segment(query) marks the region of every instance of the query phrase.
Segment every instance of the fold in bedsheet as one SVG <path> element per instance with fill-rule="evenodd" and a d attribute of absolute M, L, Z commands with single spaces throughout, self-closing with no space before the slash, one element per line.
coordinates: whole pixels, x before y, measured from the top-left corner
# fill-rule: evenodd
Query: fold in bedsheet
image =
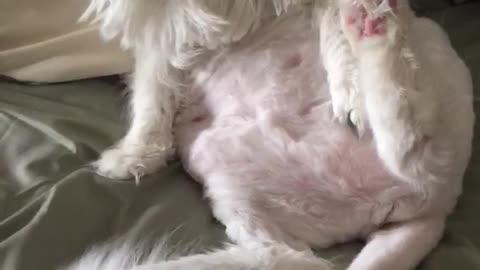
<path fill-rule="evenodd" d="M 0 269 L 11 270 L 52 270 L 72 260 L 93 244 L 126 234 L 139 239 L 156 239 L 168 234 L 170 245 L 178 245 L 195 240 L 199 247 L 212 247 L 225 240 L 222 226 L 213 220 L 207 203 L 202 197 L 201 188 L 186 175 L 177 162 L 153 175 L 146 177 L 139 188 L 129 181 L 113 181 L 94 174 L 84 165 L 97 158 L 99 152 L 119 138 L 124 131 L 124 115 L 120 108 L 124 101 L 121 89 L 110 79 L 95 79 L 62 84 L 30 86 L 9 82 L 0 82 Z M 480 269 L 480 217 L 477 209 L 480 204 L 480 133 L 477 126 L 473 158 L 465 179 L 465 191 L 455 212 L 450 219 L 446 234 L 440 245 L 429 255 L 420 268 L 425 270 Z M 476 86 L 480 86 L 480 4 L 472 4 L 430 14 L 448 29 L 456 47 L 472 69 Z M 343 266 L 361 249 L 361 243 L 354 243 L 319 252 Z M 477 98 L 475 102 L 477 114 L 480 108 L 480 103 Z"/>
<path fill-rule="evenodd" d="M 78 19 L 87 7 L 89 0 L 3 0 L 0 4 L 0 74 L 12 77 L 18 80 L 42 82 L 56 82 L 73 80 L 124 73 L 131 70 L 132 59 L 120 47 L 115 41 L 107 43 L 102 41 L 98 32 L 98 26 L 87 23 L 78 23 Z"/>
<path fill-rule="evenodd" d="M 159 236 L 175 231 L 171 238 L 174 242 L 193 240 L 208 243 L 223 235 L 221 226 L 215 223 L 201 195 L 201 188 L 187 177 L 177 162 L 153 176 L 146 177 L 138 188 L 129 181 L 114 181 L 95 175 L 85 165 L 96 158 L 100 151 L 114 142 L 122 133 L 121 91 L 108 80 L 91 80 L 73 83 L 41 86 L 29 86 L 5 82 L 0 84 L 0 269 L 47 269 L 51 270 L 66 262 L 96 242 L 105 240 L 115 234 L 120 235 L 127 230 L 139 235 L 138 239 Z"/>

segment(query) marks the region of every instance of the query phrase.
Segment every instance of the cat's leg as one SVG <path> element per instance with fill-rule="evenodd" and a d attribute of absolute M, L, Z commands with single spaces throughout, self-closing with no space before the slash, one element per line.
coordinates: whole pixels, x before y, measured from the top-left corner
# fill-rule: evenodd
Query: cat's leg
<path fill-rule="evenodd" d="M 443 234 L 446 217 L 457 193 L 456 186 L 449 184 L 452 179 L 442 178 L 450 175 L 442 173 L 442 169 L 455 162 L 449 156 L 449 152 L 436 154 L 434 150 L 437 139 L 443 130 L 438 130 L 442 111 L 438 108 L 443 85 L 433 81 L 432 66 L 428 59 L 427 51 L 421 49 L 422 40 L 414 39 L 412 33 L 416 33 L 413 24 L 416 19 L 407 1 L 383 0 L 364 0 L 357 4 L 350 0 L 343 0 L 341 11 L 342 27 L 359 60 L 360 88 L 365 97 L 365 106 L 379 156 L 390 171 L 409 184 L 420 202 L 415 209 L 403 208 L 401 216 L 407 217 L 411 214 L 408 220 L 390 225 L 372 234 L 371 239 L 348 269 L 353 270 L 378 270 L 382 269 L 397 270 L 414 269 L 427 254 L 437 245 Z M 426 209 L 435 210 L 414 219 L 410 219 Z M 391 216 L 399 214 L 398 204 Z M 440 197 L 435 195 L 439 190 L 443 190 Z"/>
<path fill-rule="evenodd" d="M 339 9 L 332 3 L 324 3 L 317 0 L 316 7 L 316 16 L 319 27 L 320 35 L 320 51 L 322 60 L 328 75 L 328 79 L 334 117 L 340 122 L 352 124 L 360 135 L 364 132 L 365 126 L 364 120 L 365 118 L 363 107 L 363 99 L 358 90 L 357 79 L 358 73 L 356 59 L 352 51 L 350 44 L 345 36 L 339 23 Z"/>
<path fill-rule="evenodd" d="M 442 237 L 445 225 L 445 218 L 426 218 L 393 225 L 372 234 L 368 242 L 349 267 L 348 270 L 407 270 L 414 269 L 421 261 L 438 243 Z"/>
<path fill-rule="evenodd" d="M 414 18 L 407 1 L 381 0 L 363 0 L 369 5 L 357 4 L 351 4 L 357 1 L 343 0 L 341 11 L 342 26 L 359 61 L 359 78 L 361 91 L 365 98 L 365 105 L 368 118 L 375 140 L 378 153 L 386 165 L 391 171 L 402 179 L 414 184 L 419 184 L 418 179 L 422 181 L 437 180 L 432 170 L 438 167 L 435 162 L 441 163 L 443 157 L 432 155 L 432 142 L 438 122 L 438 106 L 439 98 L 431 80 L 432 76 L 429 65 L 415 49 L 415 44 L 410 39 L 411 23 Z"/>
<path fill-rule="evenodd" d="M 137 55 L 136 60 L 135 72 L 133 78 L 131 104 L 132 121 L 128 131 L 124 138 L 113 147 L 103 152 L 99 160 L 94 165 L 98 173 L 107 177 L 114 178 L 124 178 L 135 177 L 137 181 L 141 176 L 152 172 L 166 164 L 167 160 L 174 152 L 174 141 L 172 131 L 172 126 L 176 112 L 180 96 L 179 90 L 172 87 L 165 86 L 159 82 L 158 77 L 156 59 L 147 56 Z"/>

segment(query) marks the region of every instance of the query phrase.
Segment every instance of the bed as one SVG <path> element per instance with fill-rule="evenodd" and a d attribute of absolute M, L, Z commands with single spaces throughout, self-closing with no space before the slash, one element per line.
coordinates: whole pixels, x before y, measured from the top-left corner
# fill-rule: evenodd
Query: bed
<path fill-rule="evenodd" d="M 226 241 L 222 226 L 213 218 L 206 201 L 202 196 L 202 188 L 187 175 L 178 161 L 172 161 L 169 166 L 152 175 L 145 177 L 139 187 L 131 181 L 118 181 L 107 179 L 95 174 L 87 165 L 98 157 L 100 152 L 121 137 L 125 130 L 126 116 L 122 108 L 126 100 L 121 81 L 115 76 L 97 78 L 50 84 L 31 84 L 4 78 L 0 79 L 0 269 L 11 270 L 53 270 L 67 264 L 91 246 L 126 234 L 141 239 L 155 240 L 168 236 L 167 245 L 178 247 L 193 242 L 200 251 L 217 246 Z M 445 235 L 439 246 L 426 258 L 419 268 L 425 270 L 480 269 L 480 215 L 478 209 L 480 204 L 480 133 L 477 125 L 472 160 L 465 177 L 464 192 L 454 213 L 449 220 Z M 447 1 L 424 1 L 414 2 L 418 12 L 435 19 L 447 29 L 455 47 L 471 69 L 474 79 L 476 96 L 480 96 L 480 1 L 455 5 Z M 340 268 L 348 263 L 362 247 L 362 243 L 352 243 L 317 252 L 334 261 Z M 480 100 L 475 97 L 475 109 L 478 114 L 480 108 Z"/>

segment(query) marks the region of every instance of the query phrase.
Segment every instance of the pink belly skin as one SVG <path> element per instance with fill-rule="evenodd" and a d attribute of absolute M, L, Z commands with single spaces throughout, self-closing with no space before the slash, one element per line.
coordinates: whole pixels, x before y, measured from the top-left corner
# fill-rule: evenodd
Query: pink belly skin
<path fill-rule="evenodd" d="M 263 223 L 274 224 L 284 233 L 311 245 L 324 246 L 365 234 L 376 228 L 385 221 L 398 199 L 412 192 L 387 171 L 377 156 L 370 135 L 359 140 L 350 129 L 334 122 L 325 73 L 313 45 L 313 40 L 303 37 L 287 41 L 278 46 L 270 45 L 268 50 L 240 50 L 214 59 L 210 65 L 195 73 L 197 82 L 192 89 L 192 103 L 183 114 L 177 124 L 176 129 L 181 156 L 186 168 L 195 178 L 206 186 L 206 191 L 212 202 L 215 214 L 222 222 L 227 223 L 236 214 L 224 213 L 230 211 L 247 218 L 254 216 Z"/>

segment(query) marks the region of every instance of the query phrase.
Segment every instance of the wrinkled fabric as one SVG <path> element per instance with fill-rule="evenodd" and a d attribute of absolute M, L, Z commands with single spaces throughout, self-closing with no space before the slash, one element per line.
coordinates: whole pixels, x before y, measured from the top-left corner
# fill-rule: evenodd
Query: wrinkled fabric
<path fill-rule="evenodd" d="M 129 54 L 121 49 L 116 41 L 108 42 L 102 41 L 99 35 L 97 26 L 89 23 L 78 23 L 78 19 L 87 7 L 88 0 L 1 0 L 0 5 L 0 74 L 14 78 L 18 80 L 40 82 L 60 82 L 123 73 L 131 71 L 132 59 Z"/>
<path fill-rule="evenodd" d="M 213 219 L 207 202 L 202 195 L 202 188 L 187 175 L 176 161 L 158 172 L 145 178 L 138 188 L 130 181 L 117 181 L 106 179 L 93 173 L 86 165 L 97 158 L 100 152 L 120 138 L 125 129 L 127 116 L 122 107 L 126 101 L 122 89 L 116 82 L 116 78 L 99 78 L 68 83 L 45 85 L 29 85 L 5 81 L 0 82 L 0 269 L 13 270 L 52 270 L 70 262 L 92 245 L 127 234 L 136 238 L 153 240 L 168 235 L 168 244 L 174 246 L 194 241 L 201 244 L 204 248 L 216 246 L 226 239 L 221 225 Z M 419 268 L 423 270 L 480 269 L 480 219 L 477 212 L 480 201 L 480 131 L 477 125 L 472 160 L 465 178 L 464 191 L 456 210 L 449 220 L 446 233 L 440 244 L 425 260 Z M 476 87 L 475 110 L 480 113 L 480 31 L 480 3 L 472 4 L 428 13 L 447 29 L 455 47 L 471 69 Z M 353 243 L 318 252 L 330 260 L 345 266 L 361 248 L 363 243 Z"/>

